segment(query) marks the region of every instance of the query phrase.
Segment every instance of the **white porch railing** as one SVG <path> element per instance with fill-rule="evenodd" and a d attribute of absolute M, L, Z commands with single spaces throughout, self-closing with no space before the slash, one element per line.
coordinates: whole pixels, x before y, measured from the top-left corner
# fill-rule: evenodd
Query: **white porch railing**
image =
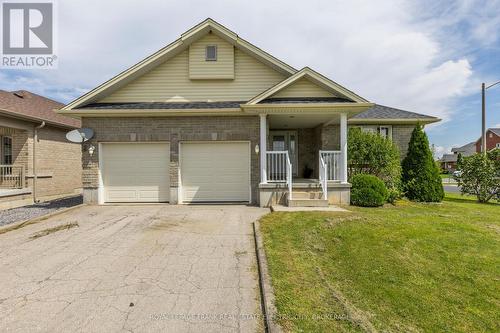
<path fill-rule="evenodd" d="M 290 160 L 288 151 L 267 151 L 266 153 L 267 157 L 266 161 L 267 165 L 267 181 L 271 183 L 287 183 L 289 192 L 288 198 L 291 199 L 292 197 L 292 166 Z"/>
<path fill-rule="evenodd" d="M 319 158 L 319 181 L 322 189 L 323 195 L 323 199 L 326 200 L 328 199 L 328 166 L 324 159 L 323 154 L 322 155 L 320 151 Z"/>
<path fill-rule="evenodd" d="M 324 179 L 334 181 L 340 181 L 341 180 L 340 176 L 341 168 L 340 169 L 341 163 L 341 151 L 329 151 L 319 150 L 320 162 L 320 171 L 321 169 L 321 160 L 323 160 L 326 166 L 326 175 Z"/>
<path fill-rule="evenodd" d="M 24 166 L 16 165 L 0 165 L 0 188 L 7 189 L 20 189 L 24 188 L 25 184 Z"/>

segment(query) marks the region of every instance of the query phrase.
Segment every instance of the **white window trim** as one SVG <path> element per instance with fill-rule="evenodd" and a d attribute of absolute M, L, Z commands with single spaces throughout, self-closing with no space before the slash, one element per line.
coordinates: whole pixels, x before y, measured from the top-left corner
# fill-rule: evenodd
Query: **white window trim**
<path fill-rule="evenodd" d="M 205 50 L 205 61 L 217 61 L 218 52 L 217 51 L 217 45 L 206 45 Z M 215 51 L 215 58 L 212 59 L 208 57 L 208 49 L 209 47 L 213 47 Z"/>
<path fill-rule="evenodd" d="M 11 157 L 11 163 L 9 164 L 12 164 L 13 160 L 13 151 L 12 153 L 13 145 L 13 141 L 12 136 L 4 135 L 5 136 L 0 136 L 0 164 L 4 164 L 5 157 L 4 152 L 5 154 L 4 147 L 4 138 L 8 138 L 10 139 L 11 149 L 10 155 Z"/>
<path fill-rule="evenodd" d="M 500 143 L 496 143 L 496 148 L 500 148 Z"/>
<path fill-rule="evenodd" d="M 362 131 L 367 132 L 376 133 L 380 134 L 380 129 L 383 128 L 388 128 L 388 138 L 392 140 L 392 125 L 351 125 L 353 126 L 349 126 L 349 128 L 360 128 Z"/>

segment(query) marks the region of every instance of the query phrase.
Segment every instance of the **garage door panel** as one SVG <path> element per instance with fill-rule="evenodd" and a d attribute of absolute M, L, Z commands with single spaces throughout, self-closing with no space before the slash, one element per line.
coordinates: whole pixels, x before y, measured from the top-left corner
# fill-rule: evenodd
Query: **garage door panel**
<path fill-rule="evenodd" d="M 181 154 L 181 169 L 182 197 L 184 201 L 250 201 L 250 179 L 249 175 L 250 161 L 250 149 L 248 143 L 234 142 L 220 143 L 182 143 Z"/>
<path fill-rule="evenodd" d="M 169 180 L 170 149 L 169 144 L 163 143 L 118 143 L 116 144 L 102 144 L 102 148 L 103 168 L 102 172 L 104 189 L 104 200 L 107 202 L 165 202 L 169 200 L 170 189 Z"/>

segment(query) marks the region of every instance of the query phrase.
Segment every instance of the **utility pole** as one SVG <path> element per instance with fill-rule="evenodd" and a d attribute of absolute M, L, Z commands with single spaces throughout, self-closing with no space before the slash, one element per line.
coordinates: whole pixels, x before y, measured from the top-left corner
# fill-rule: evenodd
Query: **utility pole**
<path fill-rule="evenodd" d="M 482 135 L 481 150 L 483 154 L 486 154 L 486 119 L 485 94 L 486 89 L 485 87 L 485 83 L 482 83 L 481 87 L 482 95 Z"/>
<path fill-rule="evenodd" d="M 499 81 L 487 86 L 486 87 L 484 82 L 481 86 L 482 96 L 482 124 L 481 149 L 483 154 L 486 154 L 487 150 L 486 149 L 486 122 L 485 117 L 486 119 L 486 113 L 485 96 L 486 90 L 498 84 L 500 84 L 500 81 Z"/>

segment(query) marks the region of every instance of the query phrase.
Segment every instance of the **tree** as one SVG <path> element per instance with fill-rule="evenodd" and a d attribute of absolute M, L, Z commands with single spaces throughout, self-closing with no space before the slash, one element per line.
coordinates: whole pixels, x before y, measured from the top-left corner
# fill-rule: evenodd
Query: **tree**
<path fill-rule="evenodd" d="M 348 173 L 349 179 L 358 174 L 368 174 L 375 175 L 383 181 L 388 189 L 393 190 L 400 190 L 401 180 L 401 169 L 399 151 L 395 144 L 389 139 L 387 139 L 376 133 L 364 132 L 357 128 L 351 128 L 348 133 Z"/>
<path fill-rule="evenodd" d="M 462 194 L 467 194 L 476 195 L 478 202 L 485 203 L 493 198 L 500 202 L 500 149 L 496 149 L 489 152 L 485 155 L 480 153 L 467 157 L 463 157 L 458 164 L 461 174 L 456 177 Z"/>
<path fill-rule="evenodd" d="M 402 166 L 402 179 L 405 195 L 411 200 L 425 202 L 441 202 L 444 196 L 444 192 L 440 175 L 439 170 L 434 161 L 429 145 L 427 136 L 420 125 L 417 125 L 412 133 L 410 141 L 407 155 L 403 161 Z"/>

